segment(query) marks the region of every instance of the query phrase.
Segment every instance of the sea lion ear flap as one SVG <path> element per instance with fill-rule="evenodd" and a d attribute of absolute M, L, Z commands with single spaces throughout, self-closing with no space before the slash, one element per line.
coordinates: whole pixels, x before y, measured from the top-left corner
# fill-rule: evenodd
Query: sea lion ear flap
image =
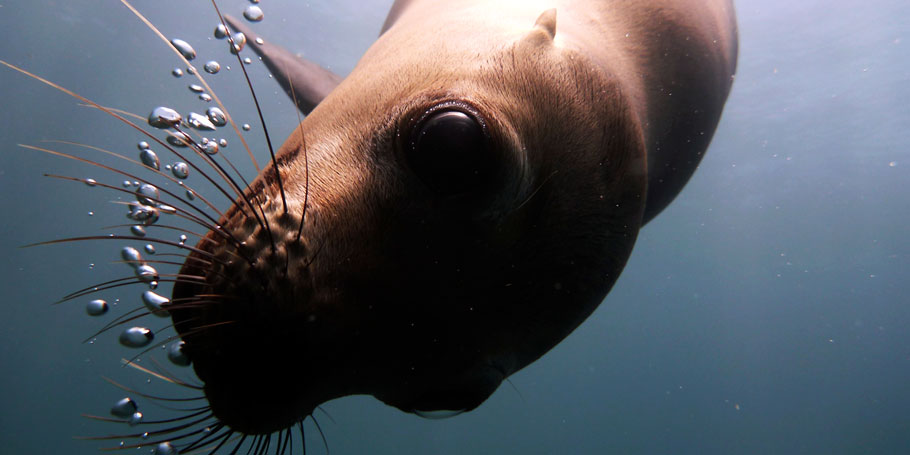
<path fill-rule="evenodd" d="M 554 39 L 556 32 L 556 22 L 557 10 L 553 8 L 543 12 L 537 19 L 535 23 L 535 31 L 542 32 L 546 34 L 550 41 Z"/>

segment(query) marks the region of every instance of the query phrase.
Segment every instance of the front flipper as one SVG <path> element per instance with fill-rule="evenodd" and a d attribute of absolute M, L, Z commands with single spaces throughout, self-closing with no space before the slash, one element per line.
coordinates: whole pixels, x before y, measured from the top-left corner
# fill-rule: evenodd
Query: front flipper
<path fill-rule="evenodd" d="M 307 114 L 315 108 L 341 81 L 341 77 L 311 61 L 304 59 L 277 45 L 272 44 L 266 41 L 262 44 L 256 44 L 254 39 L 257 35 L 248 27 L 239 20 L 229 16 L 223 17 L 233 30 L 244 33 L 248 39 L 248 44 L 262 59 L 277 81 L 303 114 Z"/>

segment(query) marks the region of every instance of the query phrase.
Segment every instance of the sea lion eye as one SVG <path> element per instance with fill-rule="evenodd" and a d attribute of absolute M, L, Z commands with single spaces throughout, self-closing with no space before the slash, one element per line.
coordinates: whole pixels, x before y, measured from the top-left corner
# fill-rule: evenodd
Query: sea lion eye
<path fill-rule="evenodd" d="M 418 122 L 412 130 L 410 147 L 407 152 L 409 163 L 413 170 L 422 181 L 433 190 L 445 196 L 453 196 L 478 190 L 489 179 L 492 158 L 487 151 L 487 139 L 483 124 L 473 115 L 458 109 L 444 109 L 431 112 Z"/>

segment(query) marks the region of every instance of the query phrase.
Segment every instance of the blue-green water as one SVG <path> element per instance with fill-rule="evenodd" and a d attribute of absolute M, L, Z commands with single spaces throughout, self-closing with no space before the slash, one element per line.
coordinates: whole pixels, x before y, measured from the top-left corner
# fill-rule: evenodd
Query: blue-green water
<path fill-rule="evenodd" d="M 740 30 L 740 60 L 736 82 L 712 147 L 695 177 L 671 207 L 644 229 L 624 274 L 599 310 L 569 338 L 541 360 L 520 372 L 477 411 L 443 421 L 421 420 L 364 397 L 339 399 L 324 406 L 334 419 L 319 418 L 333 454 L 376 453 L 844 453 L 910 453 L 910 197 L 910 3 L 896 0 L 812 1 L 737 1 Z M 34 80 L 0 68 L 0 198 L 3 204 L 0 247 L 0 454 L 90 453 L 107 444 L 72 440 L 73 436 L 122 432 L 127 429 L 80 419 L 79 413 L 104 414 L 123 393 L 103 381 L 102 376 L 152 390 L 172 391 L 117 363 L 131 352 L 117 345 L 115 333 L 101 336 L 95 344 L 80 344 L 102 324 L 85 315 L 82 302 L 53 306 L 49 303 L 72 290 L 124 275 L 123 264 L 114 264 L 120 244 L 99 243 L 20 249 L 19 245 L 58 237 L 97 234 L 98 228 L 128 221 L 110 193 L 40 177 L 46 172 L 107 179 L 115 183 L 123 179 L 68 161 L 18 148 L 17 143 L 40 145 L 43 139 L 66 139 L 135 154 L 136 132 Z M 177 58 L 117 1 L 0 1 L 0 57 L 75 90 L 100 103 L 143 115 L 160 103 L 188 107 L 187 80 L 168 75 Z M 265 36 L 345 74 L 378 33 L 390 1 L 300 2 L 269 0 L 263 4 L 267 19 L 255 27 Z M 227 61 L 222 43 L 208 39 L 214 21 L 207 1 L 135 2 L 167 36 L 188 38 L 200 52 Z M 262 68 L 252 64 L 254 81 L 265 104 L 272 136 L 281 142 L 296 124 L 295 112 Z M 209 78 L 236 118 L 253 112 L 236 71 Z M 237 16 L 247 2 L 223 0 L 222 7 Z M 310 451 L 321 454 L 321 441 L 309 425 Z M 228 149 L 237 162 L 247 163 L 235 140 Z M 170 414 L 148 405 L 147 418 Z"/>

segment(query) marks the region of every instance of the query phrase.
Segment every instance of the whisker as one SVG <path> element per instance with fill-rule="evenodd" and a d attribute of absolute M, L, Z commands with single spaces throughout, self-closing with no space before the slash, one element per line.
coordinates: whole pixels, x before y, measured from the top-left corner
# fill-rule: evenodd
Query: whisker
<path fill-rule="evenodd" d="M 288 210 L 282 178 L 275 155 L 274 150 L 261 107 L 257 96 L 250 79 L 246 66 L 243 62 L 239 52 L 235 53 L 239 66 L 244 76 L 257 112 L 264 134 L 265 139 L 276 174 L 276 180 L 278 184 L 282 200 L 283 209 L 283 213 L 287 214 Z M 212 4 L 223 26 L 228 27 L 215 0 L 212 0 Z M 235 45 L 232 34 L 228 34 L 228 39 L 231 46 Z M 252 39 L 252 37 L 247 38 Z"/>
<path fill-rule="evenodd" d="M 197 390 L 202 390 L 202 387 L 174 378 L 165 376 L 151 370 L 135 363 L 121 358 L 121 364 L 138 370 L 162 380 L 174 384 Z"/>
<path fill-rule="evenodd" d="M 181 452 L 185 452 L 202 448 L 215 443 L 220 439 L 220 434 L 216 439 L 215 437 L 225 426 L 223 423 L 219 422 L 204 429 L 204 434 L 197 440 L 181 448 Z M 215 438 L 207 442 L 204 442 L 209 438 Z"/>
<path fill-rule="evenodd" d="M 225 114 L 226 118 L 231 125 L 244 146 L 257 173 L 261 171 L 249 146 L 245 140 L 240 130 L 229 114 L 227 109 L 216 94 L 207 83 L 198 70 L 176 49 L 171 45 L 169 40 L 146 18 L 126 0 L 120 1 L 132 12 L 176 54 L 183 62 L 188 67 L 193 68 L 193 73 L 219 107 Z"/>
<path fill-rule="evenodd" d="M 101 378 L 118 388 L 132 394 L 153 400 L 175 402 L 184 402 L 206 400 L 205 396 L 182 398 L 163 397 L 147 394 L 119 383 L 108 377 L 103 377 Z M 198 408 L 194 410 L 199 410 L 208 409 L 208 406 Z M 150 422 L 142 422 L 145 423 L 152 423 Z"/>
<path fill-rule="evenodd" d="M 138 131 L 151 140 L 157 143 L 185 161 L 218 189 L 232 202 L 234 198 L 230 197 L 224 189 L 202 170 L 197 167 L 192 161 L 186 159 L 178 152 L 168 144 L 118 113 L 114 112 L 75 92 L 19 67 L 2 60 L 0 60 L 0 64 L 30 77 L 54 88 L 95 107 Z M 125 3 L 125 0 L 120 1 Z"/>
<path fill-rule="evenodd" d="M 213 417 L 213 416 L 210 412 L 208 415 L 191 422 L 186 423 L 173 427 L 165 429 L 147 432 L 149 436 L 157 436 L 176 432 L 193 426 L 203 422 Z M 81 436 L 75 438 L 81 440 L 109 440 L 129 438 L 141 438 L 146 432 L 141 433 L 118 435 L 96 436 L 87 437 Z M 163 441 L 147 442 L 143 444 L 152 444 L 166 441 Z M 129 448 L 125 446 L 121 448 Z"/>
<path fill-rule="evenodd" d="M 311 417 L 318 431 L 319 432 L 325 448 L 326 450 L 326 454 L 330 453 L 329 445 L 328 447 L 327 441 L 319 423 L 317 419 L 311 414 L 310 418 Z"/>
<path fill-rule="evenodd" d="M 61 140 L 50 140 L 41 142 L 55 143 L 76 146 L 93 150 L 110 155 L 142 167 L 155 173 L 191 192 L 220 217 L 224 215 L 217 207 L 192 187 L 160 170 L 150 167 L 139 161 L 134 160 L 125 156 L 102 148 L 77 142 Z M 177 198 L 186 205 L 192 207 L 199 213 L 205 215 L 204 211 L 197 208 L 188 201 L 181 198 Z M 146 180 L 136 177 L 130 177 L 134 180 Z M 213 223 L 216 220 L 212 219 Z"/>

